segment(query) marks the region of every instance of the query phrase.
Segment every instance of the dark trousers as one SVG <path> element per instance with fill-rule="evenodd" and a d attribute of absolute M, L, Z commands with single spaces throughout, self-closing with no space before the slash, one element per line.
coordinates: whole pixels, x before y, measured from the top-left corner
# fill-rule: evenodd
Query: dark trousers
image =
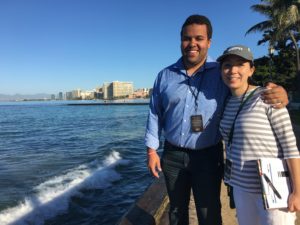
<path fill-rule="evenodd" d="M 222 225 L 221 214 L 221 208 L 220 197 L 221 183 L 223 171 L 223 148 L 222 143 L 209 148 L 198 150 L 190 150 L 176 147 L 165 141 L 164 150 L 161 160 L 162 169 L 165 177 L 167 189 L 170 201 L 170 208 L 169 215 L 170 225 L 189 225 L 189 217 L 188 212 L 191 189 L 193 192 L 199 224 L 204 225 Z"/>

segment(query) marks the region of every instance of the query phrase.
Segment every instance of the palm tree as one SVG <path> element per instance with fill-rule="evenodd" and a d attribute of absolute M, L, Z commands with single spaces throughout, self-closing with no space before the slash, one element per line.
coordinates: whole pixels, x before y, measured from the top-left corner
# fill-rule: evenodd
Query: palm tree
<path fill-rule="evenodd" d="M 258 45 L 265 42 L 269 42 L 269 46 L 276 46 L 279 42 L 286 41 L 284 42 L 290 41 L 293 43 L 295 51 L 296 51 L 297 67 L 298 91 L 300 92 L 300 65 L 299 50 L 297 41 L 299 40 L 300 22 L 300 18 L 299 14 L 300 10 L 300 0 L 261 0 L 264 4 L 258 4 L 251 6 L 252 10 L 266 16 L 267 20 L 259 23 L 250 28 L 246 33 L 246 35 L 252 32 L 261 31 L 259 32 L 264 32 L 264 38 L 258 42 Z"/>

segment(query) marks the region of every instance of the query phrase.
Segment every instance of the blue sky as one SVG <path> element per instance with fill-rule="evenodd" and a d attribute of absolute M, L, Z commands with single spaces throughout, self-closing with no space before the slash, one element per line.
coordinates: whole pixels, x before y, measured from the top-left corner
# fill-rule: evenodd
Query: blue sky
<path fill-rule="evenodd" d="M 0 0 L 0 94 L 13 94 L 17 93 L 26 94 L 44 93 L 55 94 L 79 88 L 83 90 L 91 90 L 104 82 L 121 81 L 134 81 L 134 88 L 151 87 L 158 72 L 163 68 L 175 62 L 180 56 L 180 29 L 185 19 L 192 14 L 202 14 L 210 18 L 214 31 L 209 55 L 214 58 L 218 57 L 226 47 L 235 44 L 245 44 L 251 48 L 256 58 L 267 54 L 267 46 L 257 46 L 257 42 L 262 37 L 262 33 L 252 34 L 245 36 L 245 32 L 253 25 L 266 19 L 257 13 L 251 11 L 250 6 L 256 4 L 261 4 L 260 0 L 171 0 L 154 0 L 148 1 L 134 0 Z"/>

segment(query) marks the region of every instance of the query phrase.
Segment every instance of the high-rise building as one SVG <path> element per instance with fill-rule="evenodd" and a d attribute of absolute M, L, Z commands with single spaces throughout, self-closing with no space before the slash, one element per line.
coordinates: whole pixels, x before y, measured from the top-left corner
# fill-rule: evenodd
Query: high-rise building
<path fill-rule="evenodd" d="M 96 87 L 95 90 L 95 98 L 98 99 L 103 99 L 103 87 Z"/>
<path fill-rule="evenodd" d="M 81 99 L 81 90 L 79 89 L 75 89 L 77 90 L 73 90 L 72 93 L 72 98 L 75 100 L 77 100 Z"/>
<path fill-rule="evenodd" d="M 73 99 L 72 94 L 72 92 L 70 91 L 68 92 L 66 92 L 66 100 L 72 100 Z"/>
<path fill-rule="evenodd" d="M 133 82 L 125 82 L 115 81 L 111 83 L 104 83 L 103 86 L 103 98 L 106 99 L 112 99 L 123 98 L 128 97 L 128 96 L 133 94 Z"/>
<path fill-rule="evenodd" d="M 55 100 L 55 94 L 51 94 L 51 100 Z"/>
<path fill-rule="evenodd" d="M 59 92 L 58 95 L 58 100 L 63 100 L 63 92 Z"/>
<path fill-rule="evenodd" d="M 105 82 L 107 83 L 104 83 L 102 88 L 103 94 L 103 99 L 110 99 L 112 95 L 112 87 L 111 83 Z"/>
<path fill-rule="evenodd" d="M 114 81 L 113 83 L 112 81 L 113 89 L 113 98 L 124 97 L 128 96 L 129 95 L 133 94 L 133 82 L 124 82 Z"/>
<path fill-rule="evenodd" d="M 75 90 L 74 90 L 67 92 L 66 93 L 66 100 L 81 100 L 81 90 L 79 89 Z"/>

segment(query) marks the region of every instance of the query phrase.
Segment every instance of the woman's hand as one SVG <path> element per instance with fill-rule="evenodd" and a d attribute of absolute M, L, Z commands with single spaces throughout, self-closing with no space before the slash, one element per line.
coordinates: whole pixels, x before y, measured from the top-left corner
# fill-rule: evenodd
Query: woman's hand
<path fill-rule="evenodd" d="M 291 212 L 300 211 L 300 158 L 290 158 L 286 160 L 289 169 L 290 175 L 292 182 L 292 188 L 293 192 L 290 195 L 288 199 L 288 210 Z"/>
<path fill-rule="evenodd" d="M 291 213 L 292 212 L 300 211 L 300 194 L 298 194 L 293 192 L 289 195 L 288 202 L 288 209 Z"/>

